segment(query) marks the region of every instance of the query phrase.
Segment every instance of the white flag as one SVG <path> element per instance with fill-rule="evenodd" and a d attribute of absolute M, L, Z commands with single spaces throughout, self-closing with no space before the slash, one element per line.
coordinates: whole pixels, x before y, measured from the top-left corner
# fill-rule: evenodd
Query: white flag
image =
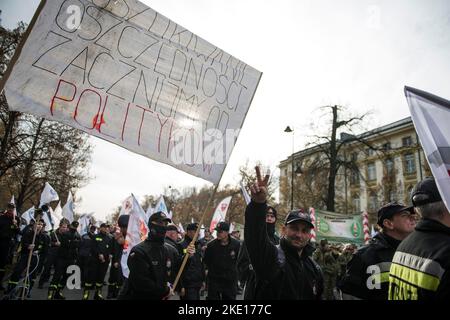
<path fill-rule="evenodd" d="M 146 214 L 146 220 L 148 223 L 148 221 L 150 217 L 154 212 L 154 208 L 150 205 L 149 206 L 145 214 Z"/>
<path fill-rule="evenodd" d="M 171 219 L 171 216 L 170 218 L 169 213 L 166 205 L 164 199 L 165 198 L 161 195 L 154 209 L 153 213 L 159 212 L 163 212 L 164 213 Z"/>
<path fill-rule="evenodd" d="M 230 225 L 229 233 L 232 233 L 234 231 L 235 227 L 235 225 L 233 221 Z"/>
<path fill-rule="evenodd" d="M 91 220 L 93 213 L 88 213 L 90 214 L 83 214 L 79 217 L 78 222 L 79 222 L 78 231 L 81 236 L 87 233 L 88 233 L 90 225 L 91 225 Z"/>
<path fill-rule="evenodd" d="M 131 207 L 129 211 L 130 216 L 128 225 L 126 238 L 125 242 L 122 256 L 121 261 L 122 272 L 124 277 L 128 278 L 129 272 L 127 263 L 128 257 L 132 248 L 136 245 L 145 240 L 149 231 L 148 227 L 145 213 L 132 193 L 131 197 L 132 197 Z"/>
<path fill-rule="evenodd" d="M 420 140 L 423 149 L 434 177 L 441 196 L 448 210 L 450 211 L 450 101 L 444 99 L 423 91 L 408 87 L 405 87 L 405 94 L 407 99 L 413 122 Z"/>
<path fill-rule="evenodd" d="M 45 184 L 45 186 L 43 191 L 41 194 L 40 203 L 39 207 L 40 207 L 45 204 L 49 204 L 50 202 L 59 200 L 59 197 L 57 193 L 53 188 L 47 181 Z"/>
<path fill-rule="evenodd" d="M 42 219 L 45 223 L 45 228 L 44 230 L 48 232 L 54 229 L 55 223 L 55 221 L 51 213 L 53 211 L 49 205 L 48 207 L 48 211 L 43 211 Z"/>
<path fill-rule="evenodd" d="M 241 180 L 240 185 L 241 191 L 245 201 L 248 206 L 249 202 L 250 204 L 251 198 L 249 194 L 244 186 L 243 182 Z"/>
<path fill-rule="evenodd" d="M 185 232 L 185 231 L 181 223 L 179 223 L 178 226 L 179 232 L 184 234 Z"/>
<path fill-rule="evenodd" d="M 374 226 L 372 223 L 371 230 L 371 237 L 373 238 L 377 233 L 374 228 Z"/>
<path fill-rule="evenodd" d="M 49 208 L 51 215 L 54 221 L 54 227 L 56 228 L 58 227 L 60 222 L 63 218 L 62 213 L 61 203 L 59 200 L 58 204 L 54 210 L 50 207 Z"/>
<path fill-rule="evenodd" d="M 26 211 L 22 213 L 21 218 L 25 220 L 27 224 L 30 224 L 31 220 L 35 220 L 34 217 L 35 208 L 33 207 L 32 207 Z"/>
<path fill-rule="evenodd" d="M 62 210 L 62 216 L 66 219 L 71 223 L 73 222 L 74 218 L 74 204 L 72 195 L 70 191 L 69 191 L 67 200 Z"/>
<path fill-rule="evenodd" d="M 230 196 L 225 198 L 218 204 L 216 208 L 209 228 L 210 232 L 215 234 L 214 230 L 218 222 L 225 221 L 225 217 L 232 197 Z"/>
<path fill-rule="evenodd" d="M 121 208 L 119 215 L 119 216 L 126 215 L 130 214 L 130 212 L 132 208 L 133 201 L 133 197 L 131 196 L 130 196 L 123 200 Z"/>
<path fill-rule="evenodd" d="M 30 33 L 17 60 L 5 85 L 5 93 L 10 110 L 29 113 L 55 121 L 61 122 L 155 160 L 217 184 L 222 175 L 257 88 L 261 76 L 260 72 L 136 0 L 98 1 L 87 0 L 67 1 L 45 1 L 34 25 L 29 27 Z M 201 146 L 196 144 L 187 153 L 183 147 L 198 135 Z M 225 137 L 219 154 L 217 150 L 217 139 L 207 139 L 213 135 Z M 216 130 L 212 135 L 206 128 Z"/>

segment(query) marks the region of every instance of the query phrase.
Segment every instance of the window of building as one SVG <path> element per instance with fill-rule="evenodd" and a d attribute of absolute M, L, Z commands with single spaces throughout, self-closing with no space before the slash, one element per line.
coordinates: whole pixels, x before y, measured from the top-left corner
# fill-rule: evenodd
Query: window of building
<path fill-rule="evenodd" d="M 391 149 L 391 144 L 392 143 L 388 142 L 384 144 L 383 145 L 382 147 L 384 151 L 392 150 Z"/>
<path fill-rule="evenodd" d="M 367 156 L 374 156 L 375 154 L 375 150 L 371 148 L 367 148 L 366 151 Z"/>
<path fill-rule="evenodd" d="M 355 152 L 351 154 L 351 161 L 356 162 L 358 158 L 358 154 Z"/>
<path fill-rule="evenodd" d="M 412 140 L 411 136 L 406 136 L 408 137 L 404 137 L 402 140 L 402 143 L 403 147 L 413 146 L 412 145 Z"/>
<path fill-rule="evenodd" d="M 359 213 L 361 211 L 360 200 L 359 195 L 354 195 L 352 198 L 352 202 L 353 208 L 355 213 Z"/>
<path fill-rule="evenodd" d="M 378 208 L 377 197 L 376 193 L 372 192 L 371 192 L 368 199 L 368 207 L 369 211 L 373 211 L 371 212 L 377 211 Z"/>
<path fill-rule="evenodd" d="M 369 181 L 373 181 L 376 180 L 376 170 L 375 163 L 370 163 L 367 165 L 368 175 L 368 179 Z"/>
<path fill-rule="evenodd" d="M 394 174 L 394 163 L 393 159 L 389 158 L 385 160 L 385 164 L 386 170 L 387 175 L 391 175 Z"/>
<path fill-rule="evenodd" d="M 350 182 L 353 185 L 359 185 L 360 183 L 360 177 L 359 170 L 356 169 L 351 171 Z"/>
<path fill-rule="evenodd" d="M 416 165 L 415 158 L 414 154 L 410 153 L 405 155 L 405 173 L 408 174 L 412 174 L 416 172 Z"/>

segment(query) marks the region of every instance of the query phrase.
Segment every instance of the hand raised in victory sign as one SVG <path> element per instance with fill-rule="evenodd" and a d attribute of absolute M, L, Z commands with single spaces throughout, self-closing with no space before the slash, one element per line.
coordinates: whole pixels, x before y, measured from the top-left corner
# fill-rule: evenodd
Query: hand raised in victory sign
<path fill-rule="evenodd" d="M 267 186 L 270 176 L 270 174 L 266 174 L 266 175 L 263 181 L 262 179 L 259 165 L 255 167 L 255 168 L 257 180 L 250 188 L 252 200 L 257 203 L 265 203 L 267 199 L 267 193 L 268 195 Z"/>

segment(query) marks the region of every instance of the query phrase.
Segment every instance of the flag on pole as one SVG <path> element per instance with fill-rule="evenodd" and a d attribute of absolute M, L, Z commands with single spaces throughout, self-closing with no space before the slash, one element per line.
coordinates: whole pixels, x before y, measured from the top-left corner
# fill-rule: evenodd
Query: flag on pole
<path fill-rule="evenodd" d="M 434 177 L 441 196 L 448 210 L 450 211 L 450 116 L 450 101 L 420 90 L 409 87 L 405 87 L 405 93 L 415 128 L 418 135 L 424 152 Z"/>
<path fill-rule="evenodd" d="M 242 181 L 241 180 L 240 185 L 241 191 L 245 201 L 248 206 L 249 202 L 250 204 L 251 198 L 244 185 Z"/>
<path fill-rule="evenodd" d="M 27 224 L 30 224 L 31 220 L 35 220 L 34 217 L 35 208 L 33 207 L 32 207 L 26 211 L 22 213 L 21 218 L 25 220 Z"/>
<path fill-rule="evenodd" d="M 59 197 L 57 193 L 51 185 L 47 182 L 46 182 L 42 193 L 41 194 L 39 207 L 40 207 L 45 204 L 49 204 L 50 202 L 59 200 Z"/>
<path fill-rule="evenodd" d="M 181 223 L 181 221 L 178 225 L 179 232 L 184 234 L 185 232 L 185 231 Z"/>
<path fill-rule="evenodd" d="M 124 277 L 128 278 L 129 272 L 127 261 L 129 255 L 132 248 L 147 238 L 147 235 L 149 231 L 146 218 L 146 214 L 137 201 L 133 194 L 131 196 L 132 199 L 131 204 L 129 211 L 130 216 L 128 225 L 126 238 L 123 250 L 121 261 L 122 272 Z"/>
<path fill-rule="evenodd" d="M 315 210 L 312 206 L 310 209 L 309 207 L 309 212 L 311 219 L 312 223 L 314 226 L 314 227 L 311 231 L 311 242 L 316 242 L 316 227 L 317 229 L 316 221 Z"/>
<path fill-rule="evenodd" d="M 45 227 L 44 230 L 48 232 L 54 229 L 55 222 L 51 213 L 51 211 L 53 211 L 50 206 L 48 206 L 48 210 L 43 210 L 42 213 L 42 219 L 45 223 Z"/>
<path fill-rule="evenodd" d="M 169 213 L 166 205 L 164 200 L 164 196 L 161 195 L 154 209 L 153 213 L 160 212 L 162 212 L 165 213 L 171 220 L 172 218 Z"/>
<path fill-rule="evenodd" d="M 91 225 L 91 220 L 93 213 L 89 213 L 87 214 L 83 214 L 79 217 L 78 222 L 79 222 L 78 231 L 81 236 L 87 233 L 88 233 L 90 225 Z"/>
<path fill-rule="evenodd" d="M 73 197 L 70 191 L 69 191 L 67 200 L 62 210 L 62 216 L 66 219 L 71 223 L 73 222 L 74 218 L 74 206 Z"/>
<path fill-rule="evenodd" d="M 146 215 L 146 219 L 147 223 L 148 223 L 150 216 L 154 213 L 154 209 L 150 204 L 145 214 Z"/>
<path fill-rule="evenodd" d="M 53 211 L 51 207 L 49 207 L 50 213 L 51 211 L 51 216 L 53 217 L 54 223 L 55 226 L 59 226 L 60 221 L 63 219 L 62 213 L 61 202 L 59 201 L 55 209 Z"/>
<path fill-rule="evenodd" d="M 230 196 L 225 198 L 217 205 L 217 206 L 214 213 L 209 229 L 211 233 L 215 234 L 214 230 L 218 222 L 225 221 L 225 217 L 231 200 L 233 198 Z"/>
<path fill-rule="evenodd" d="M 126 215 L 130 214 L 131 209 L 132 209 L 133 198 L 134 197 L 130 196 L 123 200 L 121 208 L 119 215 L 119 216 Z"/>

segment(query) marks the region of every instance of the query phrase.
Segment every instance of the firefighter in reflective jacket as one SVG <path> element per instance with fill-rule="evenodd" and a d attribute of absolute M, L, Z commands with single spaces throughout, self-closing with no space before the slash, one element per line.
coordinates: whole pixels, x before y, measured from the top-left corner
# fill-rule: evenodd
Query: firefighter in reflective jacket
<path fill-rule="evenodd" d="M 414 230 L 415 224 L 415 215 L 412 207 L 407 207 L 401 204 L 392 202 L 385 205 L 378 212 L 378 219 L 377 223 L 380 227 L 382 231 L 375 236 L 368 245 L 361 248 L 355 253 L 347 265 L 347 269 L 338 288 L 342 291 L 344 300 L 360 299 L 375 300 L 387 300 L 388 294 L 388 285 L 389 271 L 394 253 L 401 241 L 407 237 Z"/>
<path fill-rule="evenodd" d="M 415 231 L 399 245 L 394 256 L 389 275 L 389 300 L 433 300 L 450 301 L 450 214 L 439 193 L 434 178 L 427 178 L 417 184 L 412 193 L 412 202 L 417 212 L 422 218 L 417 225 Z"/>
<path fill-rule="evenodd" d="M 95 283 L 95 289 L 94 300 L 103 300 L 102 291 L 103 284 L 107 270 L 113 254 L 113 237 L 109 231 L 109 225 L 105 223 L 101 223 L 99 230 L 99 233 L 94 236 L 95 243 L 93 246 L 93 252 L 91 258 L 91 267 L 86 281 L 82 299 L 87 301 L 89 298 L 89 291 L 92 290 Z"/>

